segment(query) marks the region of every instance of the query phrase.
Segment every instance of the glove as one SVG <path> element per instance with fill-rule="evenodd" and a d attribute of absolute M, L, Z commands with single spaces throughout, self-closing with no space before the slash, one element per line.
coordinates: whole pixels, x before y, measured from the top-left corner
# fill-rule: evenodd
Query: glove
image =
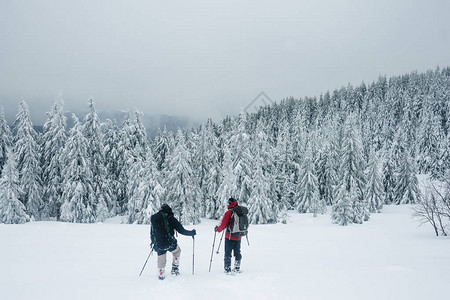
<path fill-rule="evenodd" d="M 214 231 L 217 232 L 218 226 L 215 226 Z"/>
<path fill-rule="evenodd" d="M 194 236 L 196 235 L 196 231 L 194 228 L 191 232 L 193 237 Z"/>

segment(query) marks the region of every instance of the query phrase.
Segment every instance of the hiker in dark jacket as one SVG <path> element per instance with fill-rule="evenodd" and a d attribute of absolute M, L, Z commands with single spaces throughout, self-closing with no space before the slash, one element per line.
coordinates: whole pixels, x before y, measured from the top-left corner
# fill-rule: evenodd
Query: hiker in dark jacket
<path fill-rule="evenodd" d="M 228 203 L 228 211 L 225 213 L 220 225 L 215 227 L 215 231 L 221 232 L 226 228 L 225 240 L 224 263 L 224 269 L 227 274 L 231 273 L 231 262 L 232 250 L 235 258 L 235 267 L 233 271 L 240 272 L 240 265 L 242 257 L 241 252 L 241 236 L 235 236 L 230 233 L 230 229 L 233 221 L 232 216 L 232 208 L 238 206 L 238 202 L 233 198 L 229 198 Z"/>
<path fill-rule="evenodd" d="M 169 250 L 173 255 L 172 267 L 171 274 L 179 275 L 179 262 L 181 250 L 177 243 L 177 241 L 174 236 L 175 230 L 183 235 L 195 237 L 196 233 L 195 229 L 190 231 L 185 229 L 175 217 L 169 205 L 163 204 L 161 207 L 159 212 L 151 216 L 151 241 L 153 249 L 157 252 L 158 256 L 157 266 L 159 270 L 159 279 L 165 279 L 166 253 Z"/>

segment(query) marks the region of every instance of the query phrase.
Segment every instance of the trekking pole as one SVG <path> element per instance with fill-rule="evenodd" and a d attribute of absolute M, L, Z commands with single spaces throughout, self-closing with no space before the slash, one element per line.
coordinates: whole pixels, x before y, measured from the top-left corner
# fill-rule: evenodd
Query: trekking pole
<path fill-rule="evenodd" d="M 140 277 L 148 261 L 154 250 L 152 247 L 151 251 L 148 256 L 143 267 L 142 268 L 141 272 L 140 273 L 139 275 Z"/>
<path fill-rule="evenodd" d="M 220 247 L 222 242 L 225 231 L 225 229 L 222 233 L 221 239 L 220 240 L 219 245 L 217 249 L 216 254 L 219 254 Z"/>
<path fill-rule="evenodd" d="M 212 248 L 211 258 L 210 260 L 209 271 L 210 273 L 212 262 L 213 256 L 215 243 L 216 235 L 217 232 L 215 231 L 213 243 Z"/>
<path fill-rule="evenodd" d="M 192 236 L 193 240 L 193 255 L 192 270 L 192 275 L 194 275 L 194 268 L 195 254 L 194 249 L 195 251 L 195 240 L 194 236 Z"/>
<path fill-rule="evenodd" d="M 248 245 L 249 246 L 250 246 L 248 236 L 248 235 L 247 233 L 246 237 Z"/>

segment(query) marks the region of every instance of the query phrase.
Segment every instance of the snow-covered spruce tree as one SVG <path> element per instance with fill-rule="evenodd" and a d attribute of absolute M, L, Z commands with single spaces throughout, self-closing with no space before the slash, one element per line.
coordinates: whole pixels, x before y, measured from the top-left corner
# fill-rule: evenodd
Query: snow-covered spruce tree
<path fill-rule="evenodd" d="M 177 131 L 176 140 L 177 142 L 174 150 L 167 159 L 167 168 L 165 171 L 165 185 L 166 189 L 165 200 L 168 204 L 172 206 L 174 213 L 178 216 L 181 223 L 184 224 L 198 224 L 200 221 L 200 210 L 198 206 L 199 201 L 200 189 L 191 166 L 191 154 L 186 147 L 185 135 L 180 129 Z"/>
<path fill-rule="evenodd" d="M 263 168 L 263 173 L 269 185 L 269 191 L 268 195 L 271 200 L 273 210 L 279 214 L 280 212 L 285 206 L 279 201 L 277 189 L 276 172 L 277 174 L 275 159 L 274 155 L 275 151 L 275 146 L 274 148 L 275 141 L 273 141 L 271 137 L 266 134 L 266 132 L 270 132 L 274 129 L 268 129 L 267 126 L 273 126 L 270 124 L 266 126 L 260 120 L 257 124 L 256 130 L 254 134 L 256 135 L 253 139 L 253 149 L 256 145 L 256 149 L 260 152 L 259 156 L 262 158 Z"/>
<path fill-rule="evenodd" d="M 448 127 L 448 120 L 449 114 L 446 108 L 450 105 L 444 102 L 450 102 L 449 92 L 442 90 L 438 87 L 447 86 L 441 82 L 438 85 L 439 77 L 433 75 L 430 91 L 431 96 L 425 98 L 422 122 L 419 126 L 417 147 L 419 150 L 417 154 L 418 168 L 419 172 L 431 174 L 432 178 L 439 179 L 443 179 L 448 168 L 448 143 L 447 136 L 449 132 Z M 423 170 L 423 164 L 428 165 L 428 170 Z"/>
<path fill-rule="evenodd" d="M 287 215 L 287 210 L 291 208 L 292 200 L 295 194 L 295 186 L 293 183 L 293 177 L 296 167 L 293 161 L 293 152 L 291 139 L 289 130 L 291 129 L 287 122 L 283 122 L 280 126 L 280 132 L 277 137 L 276 147 L 274 149 L 274 156 L 275 168 L 274 168 L 276 184 L 276 200 L 279 204 L 280 210 L 280 216 L 279 218 L 282 223 L 286 223 Z"/>
<path fill-rule="evenodd" d="M 360 118 L 365 121 L 361 123 L 361 136 L 363 148 L 363 155 L 365 159 L 370 151 L 377 148 L 377 145 L 374 139 L 375 131 L 375 124 L 376 120 L 375 116 L 378 112 L 377 106 L 374 106 L 372 102 L 369 100 L 372 95 L 372 91 L 369 89 L 366 93 L 363 99 L 363 104 L 361 108 L 360 114 Z"/>
<path fill-rule="evenodd" d="M 333 223 L 338 224 L 342 226 L 345 226 L 353 222 L 354 218 L 354 214 L 352 200 L 348 192 L 345 187 L 346 186 L 341 186 L 337 197 L 338 201 L 333 205 L 332 210 L 331 218 Z"/>
<path fill-rule="evenodd" d="M 383 131 L 385 118 L 379 117 L 383 115 L 384 106 L 379 103 L 374 96 L 374 90 L 370 88 L 366 94 L 367 99 L 366 100 L 367 104 L 363 109 L 363 114 L 360 119 L 365 121 L 361 123 L 363 127 L 362 135 L 367 137 L 365 145 L 367 155 L 372 150 L 377 151 L 381 150 L 384 144 L 384 140 Z"/>
<path fill-rule="evenodd" d="M 446 177 L 450 171 L 450 130 L 449 128 L 446 138 L 440 141 L 439 146 L 440 146 L 439 155 L 440 158 L 438 162 L 438 166 L 436 167 L 435 172 L 432 172 L 431 176 L 434 178 L 438 179 L 442 179 Z M 450 103 L 449 106 L 450 108 Z"/>
<path fill-rule="evenodd" d="M 109 213 L 108 206 L 111 207 L 111 191 L 106 169 L 105 165 L 103 141 L 102 140 L 101 124 L 95 108 L 95 103 L 90 98 L 88 104 L 89 112 L 85 117 L 83 122 L 82 131 L 87 141 L 89 150 L 86 158 L 90 160 L 90 165 L 92 172 L 92 186 L 94 194 L 94 198 L 91 204 L 97 221 L 102 221 L 109 217 Z"/>
<path fill-rule="evenodd" d="M 145 160 L 149 147 L 146 131 L 141 119 L 142 119 L 143 114 L 140 110 L 135 110 L 135 118 L 130 130 L 129 136 L 131 145 L 132 153 L 135 157 L 139 157 Z"/>
<path fill-rule="evenodd" d="M 211 201 L 207 202 L 206 210 L 207 214 L 212 218 L 217 219 L 221 217 L 225 213 L 226 209 L 227 202 L 230 197 L 234 198 L 237 193 L 236 181 L 236 177 L 233 171 L 233 164 L 231 155 L 231 151 L 228 145 L 224 145 L 224 154 L 221 179 L 220 184 L 217 190 L 215 199 L 218 201 Z"/>
<path fill-rule="evenodd" d="M 324 213 L 326 208 L 325 202 L 320 198 L 319 191 L 319 186 L 317 178 L 315 174 L 315 168 L 313 160 L 312 147 L 313 146 L 309 145 L 306 150 L 301 173 L 299 181 L 297 197 L 298 197 L 298 201 L 296 206 L 296 210 L 301 213 L 313 213 L 313 216 L 316 217 L 318 213 Z"/>
<path fill-rule="evenodd" d="M 161 205 L 164 190 L 160 183 L 159 175 L 156 166 L 152 152 L 149 150 L 145 159 L 142 164 L 142 168 L 138 172 L 139 176 L 134 179 L 138 184 L 132 195 L 128 204 L 133 204 L 134 207 L 128 207 L 129 215 L 129 223 L 149 224 L 151 216 L 158 211 Z"/>
<path fill-rule="evenodd" d="M 364 197 L 368 204 L 368 208 L 370 213 L 379 213 L 383 206 L 384 202 L 384 197 L 382 185 L 382 181 L 379 169 L 379 162 L 377 154 L 372 151 L 369 156 L 369 162 L 366 171 L 366 179 L 367 179 L 365 192 Z"/>
<path fill-rule="evenodd" d="M 42 177 L 43 183 L 43 190 L 44 208 L 42 214 L 43 219 L 54 217 L 59 221 L 60 213 L 60 208 L 62 204 L 62 198 L 61 198 L 63 190 L 62 183 L 63 183 L 61 157 L 67 139 L 66 128 L 66 117 L 64 116 L 62 95 L 61 94 L 49 113 L 47 113 L 48 118 L 43 127 L 43 132 L 41 156 L 41 162 L 43 173 Z"/>
<path fill-rule="evenodd" d="M 409 156 L 416 157 L 415 151 L 416 151 L 415 147 L 415 143 L 417 127 L 417 119 L 414 114 L 413 103 L 409 93 L 405 92 L 403 96 L 405 104 L 403 116 L 401 121 L 399 125 L 400 130 L 404 133 L 405 139 L 409 149 L 407 149 Z"/>
<path fill-rule="evenodd" d="M 186 146 L 189 152 L 192 154 L 191 159 L 192 159 L 191 166 L 198 183 L 200 190 L 199 200 L 198 198 L 200 209 L 200 217 L 205 217 L 205 212 L 206 200 L 204 188 L 204 182 L 206 171 L 206 160 L 204 148 L 201 141 L 202 137 L 202 129 L 203 125 L 199 128 L 191 131 L 187 133 L 186 140 Z"/>
<path fill-rule="evenodd" d="M 208 193 L 205 200 L 204 217 L 212 219 L 216 219 L 220 218 L 221 214 L 219 213 L 223 205 L 223 201 L 216 195 L 222 183 L 222 167 L 220 163 L 216 162 L 211 168 L 208 172 L 205 183 L 206 185 L 206 190 Z"/>
<path fill-rule="evenodd" d="M 7 158 L 7 148 L 12 146 L 13 137 L 10 128 L 7 124 L 4 114 L 4 111 L 3 106 L 0 106 L 0 175 L 1 177 L 3 167 L 6 162 Z"/>
<path fill-rule="evenodd" d="M 417 160 L 418 170 L 422 173 L 429 173 L 434 172 L 435 167 L 438 166 L 439 154 L 439 141 L 444 136 L 441 130 L 441 128 L 439 116 L 435 115 L 432 110 L 432 99 L 428 99 L 431 97 L 426 97 L 425 101 L 426 105 L 422 113 L 422 123 L 419 125 L 416 149 L 417 153 Z"/>
<path fill-rule="evenodd" d="M 233 127 L 233 135 L 231 138 L 231 152 L 233 160 L 233 171 L 236 177 L 237 199 L 246 204 L 251 192 L 252 178 L 252 159 L 249 135 L 247 134 L 246 125 L 247 118 L 245 114 L 241 114 L 235 121 L 236 122 Z"/>
<path fill-rule="evenodd" d="M 132 126 L 130 122 L 129 116 L 127 113 L 122 123 L 122 127 L 118 135 L 118 149 L 117 172 L 117 179 L 116 184 L 117 198 L 116 209 L 117 213 L 121 215 L 125 214 L 127 210 L 127 206 L 130 195 L 128 193 L 128 189 L 130 169 L 130 161 L 134 161 L 134 157 L 132 153 L 132 147 L 131 142 Z"/>
<path fill-rule="evenodd" d="M 399 164 L 396 175 L 397 179 L 396 191 L 395 204 L 413 204 L 418 202 L 418 198 L 420 198 L 420 193 L 418 184 L 418 180 L 416 174 L 414 164 L 410 158 L 409 158 L 407 153 L 403 153 L 402 161 Z"/>
<path fill-rule="evenodd" d="M 138 157 L 131 155 L 127 163 L 129 167 L 128 168 L 128 176 L 127 192 L 128 198 L 127 205 L 128 219 L 128 223 L 134 223 L 136 219 L 136 215 L 143 209 L 143 203 L 142 198 L 137 196 L 139 192 L 139 188 L 141 184 L 142 177 L 144 176 L 144 166 L 146 162 L 142 157 Z"/>
<path fill-rule="evenodd" d="M 353 210 L 354 214 L 353 223 L 360 224 L 364 223 L 362 222 L 364 221 L 368 221 L 370 218 L 370 213 L 368 209 L 367 201 L 364 199 L 361 200 L 360 195 L 357 188 L 356 189 L 356 184 L 352 178 L 351 183 L 351 187 L 348 194 L 352 203 L 353 203 Z"/>
<path fill-rule="evenodd" d="M 420 121 L 420 117 L 423 109 L 424 99 L 423 100 L 424 95 L 424 91 L 422 91 L 423 85 L 423 81 L 422 83 L 423 78 L 420 78 L 419 74 L 415 73 L 411 73 L 413 74 L 409 74 L 409 84 L 408 91 L 410 95 L 411 101 L 411 107 L 413 115 L 413 119 L 412 119 L 416 132 L 418 129 L 417 125 Z"/>
<path fill-rule="evenodd" d="M 294 117 L 292 127 L 292 136 L 293 162 L 293 166 L 296 168 L 293 170 L 292 177 L 293 189 L 297 191 L 297 186 L 299 182 L 301 167 L 303 160 L 305 147 L 307 143 L 307 129 L 304 124 L 306 123 L 304 115 L 301 111 L 296 111 Z M 294 196 L 292 200 L 292 207 L 295 207 L 296 200 Z"/>
<path fill-rule="evenodd" d="M 92 204 L 96 201 L 93 184 L 93 174 L 91 166 L 91 161 L 88 154 L 88 142 L 82 132 L 82 126 L 75 115 L 73 114 L 74 126 L 70 131 L 69 136 L 61 160 L 63 167 L 62 173 L 64 180 L 64 187 L 62 197 L 64 201 L 61 207 L 61 220 L 66 222 L 81 223 L 91 223 L 96 221 L 95 211 Z"/>
<path fill-rule="evenodd" d="M 207 154 L 207 160 L 210 167 L 206 169 L 205 178 L 203 182 L 203 189 L 205 197 L 204 217 L 208 218 L 217 219 L 222 215 L 219 212 L 223 206 L 220 198 L 217 196 L 217 192 L 222 182 L 222 165 L 220 160 L 221 154 L 219 147 L 219 141 L 216 136 L 213 123 L 210 119 L 207 125 L 208 128 L 207 141 L 209 140 L 210 145 L 210 149 Z M 227 199 L 225 198 L 221 200 Z"/>
<path fill-rule="evenodd" d="M 431 174 L 432 178 L 441 180 L 445 178 L 446 172 L 449 172 L 450 168 L 450 132 L 448 133 L 446 137 L 439 140 L 438 145 L 438 159 L 433 167 L 431 171 Z"/>
<path fill-rule="evenodd" d="M 362 194 L 365 180 L 363 172 L 364 172 L 364 161 L 362 155 L 361 149 L 362 149 L 359 137 L 356 132 L 356 116 L 350 116 L 345 125 L 345 131 L 342 148 L 342 157 L 340 167 L 340 173 L 342 182 L 345 186 L 348 192 L 351 185 L 351 180 L 354 179 L 358 189 L 358 193 Z"/>
<path fill-rule="evenodd" d="M 231 117 L 227 116 L 219 125 L 217 129 L 218 141 L 219 149 L 223 150 L 228 145 L 231 150 L 231 144 L 232 136 L 235 134 L 234 129 L 235 123 L 234 119 L 231 119 Z M 221 156 L 219 160 L 221 163 L 223 160 L 223 152 L 222 150 L 221 155 Z"/>
<path fill-rule="evenodd" d="M 21 194 L 18 170 L 16 168 L 16 159 L 13 151 L 8 146 L 6 149 L 6 158 L 2 174 L 0 177 L 0 223 L 11 224 L 21 224 L 30 221 L 30 218 L 25 211 L 26 209 L 23 203 L 19 199 L 19 195 Z"/>
<path fill-rule="evenodd" d="M 41 218 L 41 211 L 43 206 L 42 197 L 42 187 L 41 178 L 42 170 L 40 164 L 40 156 L 39 151 L 38 136 L 34 129 L 30 118 L 28 105 L 23 99 L 19 104 L 19 110 L 14 125 L 14 150 L 17 160 L 17 167 L 19 174 L 19 180 L 22 192 L 19 197 L 20 201 L 25 205 L 27 212 L 31 219 L 40 220 Z"/>
<path fill-rule="evenodd" d="M 268 138 L 264 131 L 262 123 L 258 123 L 251 148 L 253 158 L 252 174 L 253 174 L 250 197 L 249 197 L 247 202 L 249 211 L 249 221 L 254 224 L 277 223 L 280 212 L 280 204 L 277 200 L 274 192 L 275 188 L 275 179 L 271 172 L 273 168 L 273 163 L 272 148 L 268 142 Z"/>
<path fill-rule="evenodd" d="M 169 156 L 171 152 L 174 148 L 174 144 L 173 139 L 170 132 L 169 134 L 165 127 L 163 131 L 158 130 L 158 134 L 155 138 L 155 147 L 153 151 L 158 171 L 160 171 L 164 168 L 167 157 Z"/>
<path fill-rule="evenodd" d="M 347 191 L 352 201 L 354 216 L 353 221 L 356 223 L 362 223 L 362 220 L 368 221 L 370 213 L 367 208 L 367 204 L 364 198 L 365 179 L 364 174 L 365 164 L 362 155 L 359 135 L 357 134 L 356 129 L 357 124 L 355 115 L 350 115 L 346 121 L 345 124 L 344 136 L 342 148 L 342 158 L 340 168 L 341 183 Z"/>
<path fill-rule="evenodd" d="M 383 149 L 380 151 L 384 152 L 382 159 L 382 186 L 384 195 L 384 204 L 388 205 L 394 203 L 396 195 L 395 194 L 396 179 L 395 174 L 395 162 L 393 158 L 392 152 L 389 148 L 388 150 Z"/>
<path fill-rule="evenodd" d="M 406 188 L 408 180 L 404 177 L 410 177 L 405 173 L 415 172 L 415 169 L 410 169 L 414 166 L 410 160 L 409 151 L 410 146 L 407 142 L 405 132 L 403 128 L 399 127 L 396 132 L 394 136 L 392 144 L 390 153 L 393 167 L 393 202 L 391 203 L 400 204 L 403 200 L 404 188 Z"/>
<path fill-rule="evenodd" d="M 206 217 L 206 202 L 211 201 L 215 202 L 218 199 L 214 199 L 215 194 L 220 183 L 220 174 L 218 150 L 217 139 L 214 133 L 213 128 L 212 121 L 208 120 L 205 126 L 201 126 L 198 131 L 198 133 L 193 132 L 192 139 L 194 141 L 193 158 L 193 169 L 196 174 L 202 194 L 201 196 L 202 204 L 202 217 Z"/>
<path fill-rule="evenodd" d="M 317 167 L 316 166 L 318 183 L 319 194 L 320 198 L 324 201 L 326 205 L 330 205 L 334 204 L 335 194 L 335 187 L 337 183 L 337 178 L 336 171 L 332 162 L 332 156 L 330 155 L 332 147 L 328 146 L 325 146 L 324 150 L 319 151 L 318 156 L 316 163 Z"/>
<path fill-rule="evenodd" d="M 448 134 L 450 123 L 450 110 L 449 112 L 450 104 L 450 82 L 447 71 L 444 70 L 440 71 L 438 67 L 435 72 L 434 81 L 430 89 L 430 93 L 435 95 L 434 109 L 434 113 L 439 116 L 440 121 L 441 125 L 441 129 L 444 136 Z M 448 76 L 443 76 L 446 72 Z"/>
<path fill-rule="evenodd" d="M 335 198 L 337 193 L 336 189 L 339 183 L 338 172 L 340 166 L 341 154 L 340 156 L 341 142 L 340 140 L 342 135 L 340 126 L 338 124 L 337 120 L 329 120 L 320 125 L 319 138 L 316 144 L 319 145 L 317 152 L 317 158 L 315 163 L 319 188 L 320 197 L 325 201 L 326 205 L 333 205 L 335 202 Z"/>
<path fill-rule="evenodd" d="M 135 203 L 141 179 L 148 154 L 151 150 L 149 147 L 145 129 L 141 121 L 142 113 L 139 111 L 135 111 L 135 119 L 132 125 L 129 127 L 127 136 L 129 140 L 127 143 L 129 148 L 128 152 L 127 169 L 128 174 L 127 175 L 128 180 L 126 193 L 128 196 L 128 204 L 127 202 L 128 213 L 130 217 L 129 222 L 131 223 L 135 221 L 135 217 L 136 211 L 142 210 L 142 207 L 138 207 L 143 203 Z"/>
<path fill-rule="evenodd" d="M 249 218 L 249 222 L 253 224 L 257 224 L 276 223 L 279 211 L 273 210 L 274 206 L 272 200 L 268 196 L 270 189 L 269 183 L 265 179 L 265 178 L 261 164 L 261 157 L 255 160 L 255 165 L 253 171 L 254 177 L 252 181 L 252 191 L 248 200 Z"/>
<path fill-rule="evenodd" d="M 110 183 L 111 195 L 111 201 L 108 208 L 111 216 L 113 216 L 120 213 L 119 204 L 121 201 L 122 194 L 121 185 L 121 176 L 122 170 L 125 165 L 124 157 L 121 153 L 119 149 L 120 140 L 119 139 L 119 130 L 116 124 L 113 124 L 112 120 L 107 120 L 104 125 L 103 133 L 103 138 L 105 158 L 105 163 L 107 174 L 107 182 Z"/>

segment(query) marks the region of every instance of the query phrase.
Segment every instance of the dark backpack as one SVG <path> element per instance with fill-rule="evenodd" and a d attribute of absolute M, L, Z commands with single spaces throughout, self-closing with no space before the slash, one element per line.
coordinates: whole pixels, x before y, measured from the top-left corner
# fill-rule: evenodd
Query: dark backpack
<path fill-rule="evenodd" d="M 151 229 L 152 241 L 156 246 L 159 250 L 166 250 L 172 247 L 176 242 L 175 238 L 171 232 L 168 217 L 169 215 L 165 212 L 161 211 L 158 213 L 162 217 L 158 218 L 151 218 Z"/>
<path fill-rule="evenodd" d="M 229 229 L 231 234 L 235 236 L 246 236 L 248 232 L 249 223 L 248 222 L 248 209 L 245 207 L 241 206 L 237 206 L 232 208 L 232 220 L 233 220 L 230 228 Z"/>

